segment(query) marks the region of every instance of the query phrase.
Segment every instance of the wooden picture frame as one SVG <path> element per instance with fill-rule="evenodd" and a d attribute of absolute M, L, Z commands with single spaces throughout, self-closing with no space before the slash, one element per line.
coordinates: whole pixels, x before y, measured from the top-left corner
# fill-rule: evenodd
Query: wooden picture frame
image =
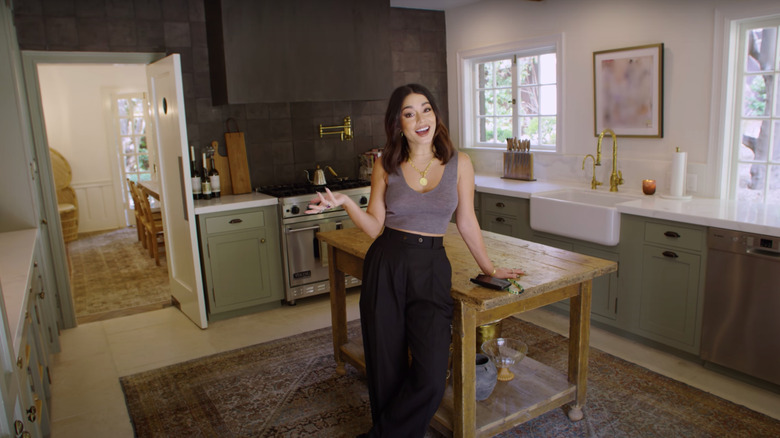
<path fill-rule="evenodd" d="M 620 137 L 663 137 L 663 43 L 593 52 L 594 93 L 594 124 L 596 137 L 605 129 L 610 128 Z"/>

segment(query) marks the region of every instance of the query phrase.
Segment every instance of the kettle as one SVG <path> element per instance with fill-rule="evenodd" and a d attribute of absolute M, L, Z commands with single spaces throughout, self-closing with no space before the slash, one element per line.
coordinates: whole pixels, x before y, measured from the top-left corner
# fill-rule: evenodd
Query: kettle
<path fill-rule="evenodd" d="M 306 174 L 308 182 L 314 185 L 326 185 L 326 181 L 324 172 L 318 164 L 317 167 L 314 171 L 314 176 L 313 181 L 310 175 L 308 170 L 303 170 Z"/>

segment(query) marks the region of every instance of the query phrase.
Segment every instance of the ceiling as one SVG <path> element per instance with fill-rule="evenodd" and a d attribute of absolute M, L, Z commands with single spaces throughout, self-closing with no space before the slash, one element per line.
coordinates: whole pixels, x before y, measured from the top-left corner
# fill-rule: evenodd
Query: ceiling
<path fill-rule="evenodd" d="M 461 6 L 478 2 L 479 0 L 390 0 L 391 7 L 395 7 L 416 9 L 443 10 L 455 8 Z"/>

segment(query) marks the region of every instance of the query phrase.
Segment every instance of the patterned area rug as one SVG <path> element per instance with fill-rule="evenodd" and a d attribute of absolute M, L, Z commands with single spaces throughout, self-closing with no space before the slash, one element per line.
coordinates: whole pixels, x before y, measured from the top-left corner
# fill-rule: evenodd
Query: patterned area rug
<path fill-rule="evenodd" d="M 351 437 L 370 429 L 370 418 L 368 395 L 362 375 L 349 365 L 345 376 L 336 375 L 332 352 L 331 328 L 307 333 L 121 378 L 130 417 L 137 437 Z M 588 382 L 588 400 L 584 410 L 585 418 L 577 423 L 570 422 L 562 409 L 556 409 L 500 435 L 504 437 L 774 437 L 780 436 L 780 422 L 766 416 L 591 348 Z M 564 371 L 567 359 L 567 340 L 563 336 L 513 318 L 503 321 L 503 336 L 523 339 L 529 346 L 529 356 Z M 349 322 L 349 336 L 359 336 L 359 322 Z M 440 436 L 431 429 L 427 436 Z"/>
<path fill-rule="evenodd" d="M 81 235 L 79 239 L 68 243 L 68 252 L 71 265 L 71 285 L 77 319 L 79 323 L 89 322 L 156 309 L 171 305 L 171 300 L 167 267 L 162 253 L 161 266 L 157 266 L 138 240 L 135 228 L 128 227 L 110 231 Z"/>

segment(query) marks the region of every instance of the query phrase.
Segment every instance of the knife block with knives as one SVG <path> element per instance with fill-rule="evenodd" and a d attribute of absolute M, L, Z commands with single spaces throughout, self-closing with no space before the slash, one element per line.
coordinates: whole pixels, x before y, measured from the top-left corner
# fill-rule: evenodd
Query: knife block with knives
<path fill-rule="evenodd" d="M 507 151 L 504 152 L 503 178 L 530 181 L 535 181 L 533 167 L 533 154 L 530 150 L 530 140 L 521 140 L 514 138 L 507 138 Z"/>

